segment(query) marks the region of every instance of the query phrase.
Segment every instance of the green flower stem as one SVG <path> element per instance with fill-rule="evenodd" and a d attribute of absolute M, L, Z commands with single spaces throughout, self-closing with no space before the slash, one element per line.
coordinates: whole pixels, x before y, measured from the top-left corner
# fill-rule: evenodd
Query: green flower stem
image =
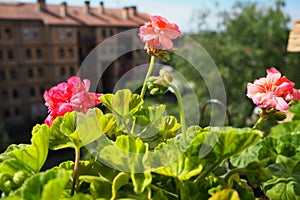
<path fill-rule="evenodd" d="M 146 85 L 147 81 L 151 75 L 155 64 L 155 57 L 156 56 L 152 55 L 150 61 L 149 67 L 145 78 L 144 81 L 141 92 L 140 96 L 142 100 L 144 98 L 146 91 L 146 87 L 147 89 Z M 134 134 L 135 125 L 136 121 L 136 118 L 134 118 L 132 126 L 130 132 L 132 134 Z"/>
<path fill-rule="evenodd" d="M 257 127 L 261 125 L 264 119 L 264 117 L 260 116 L 260 117 L 253 127 L 251 128 L 253 129 L 257 129 Z"/>
<path fill-rule="evenodd" d="M 177 199 L 178 197 L 178 195 L 168 191 L 153 184 L 151 184 L 150 187 L 151 188 L 154 190 L 158 190 L 156 191 L 161 190 L 168 195 L 172 197 Z"/>
<path fill-rule="evenodd" d="M 69 195 L 73 196 L 74 194 L 76 184 L 77 180 L 77 177 L 79 165 L 80 155 L 80 148 L 76 147 L 75 150 L 75 159 L 74 168 L 73 177 L 73 181 L 71 190 L 71 194 Z"/>
<path fill-rule="evenodd" d="M 186 128 L 185 115 L 184 109 L 183 106 L 183 102 L 182 97 L 179 90 L 172 82 L 168 82 L 168 84 L 174 91 L 177 98 L 178 103 L 179 107 L 180 117 L 180 121 L 182 129 L 182 134 L 184 142 L 187 142 Z"/>
<path fill-rule="evenodd" d="M 144 80 L 143 86 L 141 92 L 140 97 L 143 99 L 145 95 L 146 91 L 146 84 L 148 79 L 151 75 L 155 64 L 155 56 L 153 55 L 152 54 L 149 66 L 148 71 Z"/>
<path fill-rule="evenodd" d="M 235 169 L 234 169 L 229 172 L 228 172 L 224 178 L 225 182 L 228 183 L 232 175 L 236 174 L 237 173 L 247 173 L 247 169 L 245 168 L 237 168 Z"/>

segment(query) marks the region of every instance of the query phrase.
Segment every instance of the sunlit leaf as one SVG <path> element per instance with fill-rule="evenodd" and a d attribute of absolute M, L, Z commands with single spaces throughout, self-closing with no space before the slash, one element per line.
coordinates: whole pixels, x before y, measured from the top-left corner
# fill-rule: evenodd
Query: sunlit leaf
<path fill-rule="evenodd" d="M 198 157 L 191 157 L 181 156 L 181 157 L 169 166 L 163 167 L 156 170 L 153 172 L 167 176 L 175 177 L 181 180 L 187 180 L 196 175 L 200 174 L 201 170 L 202 172 L 203 167 L 200 163 L 200 158 Z"/>
<path fill-rule="evenodd" d="M 75 146 L 68 136 L 61 131 L 61 125 L 63 122 L 63 117 L 57 117 L 52 123 L 52 125 L 49 130 L 50 134 L 49 135 L 49 148 L 53 150 L 55 150 L 67 148 L 75 148 Z M 74 124 L 74 121 L 76 119 L 71 119 L 74 120 L 70 122 L 68 123 Z M 64 124 L 68 125 L 67 123 Z"/>
<path fill-rule="evenodd" d="M 114 179 L 112 185 L 112 195 L 111 199 L 116 199 L 118 190 L 123 186 L 123 185 L 128 184 L 129 179 L 130 177 L 128 173 L 120 172 Z"/>
<path fill-rule="evenodd" d="M 112 184 L 111 182 L 106 180 L 101 177 L 93 176 L 82 176 L 81 175 L 80 180 L 85 182 L 90 183 L 90 192 L 94 199 L 102 198 L 109 199 L 111 198 L 112 194 Z"/>
<path fill-rule="evenodd" d="M 6 193 L 8 193 L 20 187 L 23 182 L 30 176 L 35 173 L 38 173 L 44 164 L 46 160 L 48 153 L 48 149 L 49 141 L 48 143 L 49 134 L 47 125 L 36 125 L 33 129 L 32 134 L 31 145 L 13 145 L 8 148 L 1 156 L 2 158 L 0 164 L 0 189 Z"/>
<path fill-rule="evenodd" d="M 140 193 L 144 192 L 145 188 L 151 184 L 152 178 L 151 172 L 137 173 L 133 173 L 135 172 L 131 173 L 131 177 L 134 188 L 134 192 L 139 193 Z"/>
<path fill-rule="evenodd" d="M 239 194 L 235 190 L 231 189 L 224 189 L 224 190 L 217 192 L 210 198 L 208 199 L 211 200 L 226 200 L 224 199 L 229 200 L 240 200 Z"/>
<path fill-rule="evenodd" d="M 26 181 L 20 188 L 11 194 L 9 195 L 12 196 L 18 196 L 23 198 L 24 199 L 37 200 L 44 199 L 42 200 L 51 199 L 59 199 L 63 192 L 65 186 L 69 179 L 70 179 L 72 172 L 61 169 L 53 168 L 53 169 L 43 172 L 34 175 L 28 179 Z"/>
<path fill-rule="evenodd" d="M 144 155 L 148 152 L 148 145 L 143 143 L 141 139 L 137 139 L 132 136 L 128 135 L 122 135 L 118 137 L 115 143 L 112 143 L 112 145 L 108 145 L 101 149 L 99 155 L 100 159 L 107 163 L 111 166 L 122 171 L 129 172 L 135 172 L 141 170 L 143 171 L 144 168 L 143 163 L 143 159 Z"/>

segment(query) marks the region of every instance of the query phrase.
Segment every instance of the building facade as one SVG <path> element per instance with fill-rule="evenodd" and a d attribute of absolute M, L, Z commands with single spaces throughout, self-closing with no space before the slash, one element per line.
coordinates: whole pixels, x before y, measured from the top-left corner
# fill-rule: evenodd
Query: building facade
<path fill-rule="evenodd" d="M 107 9 L 101 1 L 98 8 L 91 8 L 89 1 L 85 1 L 82 7 L 76 6 L 69 6 L 64 2 L 59 5 L 50 5 L 46 4 L 45 0 L 39 0 L 35 3 L 0 3 L 0 97 L 1 101 L 0 108 L 0 122 L 17 124 L 37 121 L 45 118 L 47 111 L 44 104 L 43 95 L 44 91 L 60 82 L 64 81 L 69 77 L 77 74 L 78 70 L 89 54 L 95 47 L 106 39 L 124 31 L 139 27 L 150 18 L 147 14 L 139 12 L 135 6 L 128 7 L 117 9 Z M 96 55 L 101 55 L 96 58 L 95 63 L 96 71 L 100 71 L 105 69 L 105 65 L 109 65 L 101 79 L 97 84 L 97 92 L 111 92 L 114 84 L 120 76 L 134 66 L 147 62 L 149 57 L 145 54 L 138 51 L 127 52 L 119 58 L 120 50 L 125 46 L 130 49 L 140 48 L 141 44 L 138 40 L 137 33 L 129 35 L 125 43 L 116 39 L 110 41 L 112 45 L 107 45 Z M 139 47 L 128 47 L 128 45 L 136 45 Z M 92 74 L 95 69 L 89 69 Z"/>

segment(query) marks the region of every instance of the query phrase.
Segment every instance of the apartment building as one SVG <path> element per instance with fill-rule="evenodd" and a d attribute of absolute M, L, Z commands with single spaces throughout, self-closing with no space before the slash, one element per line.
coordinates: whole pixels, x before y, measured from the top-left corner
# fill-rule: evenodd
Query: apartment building
<path fill-rule="evenodd" d="M 100 2 L 98 8 L 90 7 L 90 1 L 83 2 L 83 6 L 72 6 L 63 1 L 60 5 L 52 5 L 46 4 L 45 0 L 37 0 L 37 3 L 0 3 L 0 118 L 0 122 L 17 124 L 31 122 L 42 119 L 47 115 L 47 111 L 44 105 L 43 95 L 44 91 L 73 75 L 77 74 L 79 68 L 86 57 L 94 47 L 106 39 L 116 34 L 133 28 L 137 28 L 150 18 L 148 14 L 139 12 L 135 6 L 114 9 L 106 8 L 103 2 Z M 111 91 L 114 84 L 120 76 L 134 66 L 147 62 L 148 57 L 145 53 L 138 51 L 128 52 L 119 58 L 110 63 L 111 59 L 119 54 L 119 49 L 122 49 L 122 45 L 141 45 L 137 38 L 137 33 L 128 37 L 125 44 L 117 40 L 111 42 L 108 49 L 102 49 L 101 57 L 96 59 L 95 65 L 101 70 L 101 66 L 109 64 L 109 68 L 105 72 L 97 87 L 98 92 L 107 92 Z"/>

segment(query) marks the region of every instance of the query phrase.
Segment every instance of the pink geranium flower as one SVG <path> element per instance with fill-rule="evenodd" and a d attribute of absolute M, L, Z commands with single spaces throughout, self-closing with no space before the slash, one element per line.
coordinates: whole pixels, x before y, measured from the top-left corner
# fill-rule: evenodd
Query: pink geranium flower
<path fill-rule="evenodd" d="M 90 84 L 90 80 L 86 79 L 81 81 L 80 77 L 73 76 L 66 81 L 68 82 L 63 82 L 53 87 L 49 91 L 45 91 L 44 98 L 46 102 L 45 104 L 48 108 L 49 114 L 45 121 L 45 122 L 49 127 L 55 118 L 59 116 L 63 116 L 66 112 L 77 111 L 86 113 L 88 108 L 95 106 L 100 103 L 99 97 L 102 95 L 98 94 L 89 92 Z"/>
<path fill-rule="evenodd" d="M 275 68 L 267 69 L 267 75 L 265 78 L 261 78 L 254 81 L 254 84 L 250 83 L 247 84 L 247 97 L 251 98 L 256 105 L 263 108 L 273 108 L 279 110 L 288 110 L 289 108 L 288 103 L 293 100 L 300 100 L 300 92 L 294 88 L 294 83 L 289 80 L 284 76 L 281 77 L 281 73 Z"/>
<path fill-rule="evenodd" d="M 173 44 L 172 40 L 182 36 L 182 34 L 178 27 L 175 23 L 171 23 L 164 18 L 160 16 L 150 16 L 150 21 L 145 23 L 144 25 L 140 27 L 139 34 L 141 41 L 146 43 L 146 44 L 145 48 L 150 47 L 148 48 L 159 49 L 173 49 Z"/>

